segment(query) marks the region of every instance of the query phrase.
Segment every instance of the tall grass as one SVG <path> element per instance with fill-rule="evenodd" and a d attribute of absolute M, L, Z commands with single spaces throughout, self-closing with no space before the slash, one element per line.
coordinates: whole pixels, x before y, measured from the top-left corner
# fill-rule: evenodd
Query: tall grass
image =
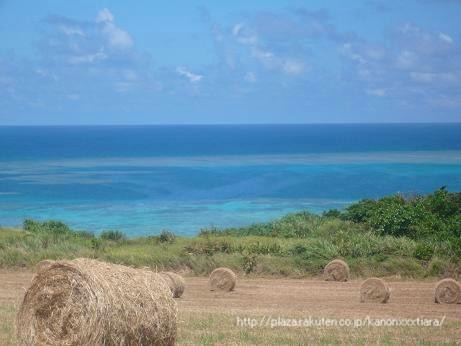
<path fill-rule="evenodd" d="M 147 266 L 161 270 L 169 269 L 186 271 L 197 274 L 207 274 L 218 266 L 226 266 L 249 275 L 275 275 L 296 277 L 320 274 L 324 265 L 330 260 L 338 257 L 346 259 L 355 275 L 395 275 L 415 277 L 452 275 L 456 277 L 461 275 L 461 238 L 456 236 L 457 227 L 461 228 L 459 196 L 442 191 L 414 201 L 407 201 L 398 196 L 377 201 L 361 201 L 344 212 L 332 211 L 321 216 L 303 212 L 288 215 L 272 222 L 237 228 L 217 229 L 204 229 L 195 237 L 178 237 L 166 230 L 157 236 L 130 239 L 118 230 L 107 231 L 98 236 L 90 232 L 79 232 L 71 229 L 65 224 L 56 221 L 40 222 L 25 220 L 23 230 L 0 229 L 0 267 L 32 266 L 44 258 L 57 259 L 83 257 L 97 258 L 117 263 L 140 267 Z M 431 216 L 423 218 L 425 228 L 427 219 L 432 219 L 439 226 L 431 234 L 419 224 L 420 220 L 415 219 L 408 223 L 408 217 L 388 216 L 383 222 L 388 226 L 395 221 L 400 233 L 386 232 L 372 224 L 380 221 L 374 218 L 393 208 L 403 205 L 414 214 L 412 204 L 419 210 L 423 204 Z M 451 234 L 444 238 L 440 238 L 440 229 Z M 455 204 L 447 207 L 442 202 Z M 381 209 L 375 209 L 382 203 Z M 387 208 L 389 202 L 393 207 Z"/>

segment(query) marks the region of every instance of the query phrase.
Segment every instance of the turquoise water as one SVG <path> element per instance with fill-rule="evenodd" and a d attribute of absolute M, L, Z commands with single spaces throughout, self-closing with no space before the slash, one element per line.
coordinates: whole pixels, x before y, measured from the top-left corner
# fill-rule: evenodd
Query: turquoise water
<path fill-rule="evenodd" d="M 25 218 L 62 220 L 76 228 L 90 230 L 119 229 L 130 235 L 154 234 L 166 229 L 185 235 L 195 234 L 205 226 L 236 226 L 271 220 L 292 211 L 307 210 L 317 213 L 330 208 L 343 208 L 354 201 L 367 197 L 374 198 L 397 192 L 411 194 L 429 192 L 445 185 L 451 191 L 461 191 L 461 125 L 307 125 L 237 126 L 164 126 L 127 127 L 0 127 L 0 225 L 19 226 Z"/>

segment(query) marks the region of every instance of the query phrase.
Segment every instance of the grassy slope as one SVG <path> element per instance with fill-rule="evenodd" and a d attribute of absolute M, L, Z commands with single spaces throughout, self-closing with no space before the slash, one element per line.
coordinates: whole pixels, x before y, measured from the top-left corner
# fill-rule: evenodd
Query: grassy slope
<path fill-rule="evenodd" d="M 96 237 L 90 234 L 70 231 L 66 233 L 32 232 L 9 229 L 0 229 L 0 267 L 31 267 L 41 260 L 48 258 L 55 259 L 85 257 L 89 257 L 137 267 L 148 266 L 153 268 L 178 270 L 199 275 L 207 274 L 217 266 L 226 266 L 242 273 L 261 275 L 299 277 L 320 275 L 326 262 L 337 257 L 345 258 L 350 265 L 354 276 L 377 276 L 396 275 L 404 277 L 421 277 L 459 274 L 459 258 L 449 242 L 440 241 L 436 242 L 380 234 L 362 225 L 334 218 L 327 218 L 301 213 L 287 216 L 271 224 L 270 229 L 282 233 L 286 230 L 297 230 L 304 233 L 302 237 L 263 235 L 246 235 L 261 233 L 258 227 L 264 227 L 268 225 L 256 225 L 238 230 L 216 231 L 206 231 L 195 237 L 154 237 L 113 240 Z M 430 247 L 430 254 L 419 252 L 420 246 Z"/>
<path fill-rule="evenodd" d="M 91 233 L 71 230 L 67 225 L 57 221 L 39 222 L 27 219 L 24 223 L 24 230 L 0 229 L 0 267 L 29 267 L 46 258 L 55 259 L 82 257 L 90 257 L 138 267 L 147 266 L 160 269 L 180 270 L 197 274 L 206 274 L 218 266 L 226 266 L 246 274 L 286 276 L 298 277 L 320 274 L 325 264 L 335 258 L 345 258 L 350 265 L 354 276 L 374 276 L 397 275 L 406 277 L 449 276 L 458 277 L 461 273 L 461 193 L 450 193 L 443 188 L 425 196 L 404 197 L 399 195 L 385 197 L 378 200 L 363 200 L 352 205 L 343 212 L 332 210 L 321 216 L 304 212 L 288 215 L 272 222 L 239 228 L 202 230 L 198 236 L 190 238 L 176 237 L 171 233 L 164 233 L 158 236 L 128 239 L 119 231 L 109 231 L 97 236 Z"/>

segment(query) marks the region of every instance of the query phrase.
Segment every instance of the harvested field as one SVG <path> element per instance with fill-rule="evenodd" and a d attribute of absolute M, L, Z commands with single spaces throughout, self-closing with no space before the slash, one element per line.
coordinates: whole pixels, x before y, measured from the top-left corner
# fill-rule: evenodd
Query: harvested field
<path fill-rule="evenodd" d="M 393 344 L 410 343 L 438 344 L 442 343 L 455 344 L 461 340 L 461 304 L 434 304 L 434 291 L 436 280 L 426 281 L 397 281 L 390 279 L 386 280 L 392 288 L 392 298 L 388 304 L 376 304 L 360 303 L 360 286 L 363 280 L 353 280 L 345 283 L 324 281 L 320 278 L 304 280 L 282 279 L 251 279 L 241 278 L 234 292 L 211 292 L 208 288 L 208 278 L 185 277 L 187 289 L 177 302 L 179 307 L 178 332 L 178 344 L 224 345 L 229 344 L 264 344 L 269 345 L 311 343 L 336 344 Z M 387 327 L 363 327 L 359 328 L 334 326 L 326 327 L 299 327 L 277 326 L 272 328 L 264 321 L 263 326 L 259 325 L 262 318 L 270 321 L 279 317 L 285 319 L 321 318 L 338 319 L 354 318 L 364 319 L 368 316 L 373 319 L 414 319 L 423 317 L 427 319 L 440 319 L 446 316 L 442 327 L 401 326 Z M 30 272 L 4 272 L 0 273 L 0 345 L 13 343 L 13 325 L 17 304 L 32 276 Z M 249 318 L 259 321 L 257 326 L 237 326 L 238 318 Z"/>

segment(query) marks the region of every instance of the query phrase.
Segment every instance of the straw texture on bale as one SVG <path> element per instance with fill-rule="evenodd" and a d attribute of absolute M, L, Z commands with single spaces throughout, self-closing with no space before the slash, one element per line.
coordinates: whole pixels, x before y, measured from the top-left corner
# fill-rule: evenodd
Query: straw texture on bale
<path fill-rule="evenodd" d="M 235 288 L 236 284 L 236 276 L 234 272 L 230 269 L 226 268 L 216 268 L 210 275 L 209 281 L 210 285 L 210 290 L 214 291 L 217 290 L 227 291 L 231 291 Z"/>
<path fill-rule="evenodd" d="M 337 281 L 344 282 L 348 280 L 349 278 L 350 270 L 348 264 L 342 260 L 336 259 L 328 263 L 324 269 L 324 279 L 327 281 Z"/>
<path fill-rule="evenodd" d="M 70 261 L 57 261 L 46 269 L 37 273 L 25 295 L 17 316 L 17 331 L 18 341 L 22 345 L 173 345 L 176 338 L 177 307 L 168 287 L 159 275 L 150 271 L 137 269 L 86 259 L 77 259 Z"/>
<path fill-rule="evenodd" d="M 387 303 L 390 297 L 390 289 L 387 283 L 383 280 L 379 278 L 369 278 L 362 283 L 360 290 L 360 302 L 383 303 Z"/>
<path fill-rule="evenodd" d="M 461 286 L 456 280 L 449 278 L 438 281 L 436 285 L 435 294 L 435 302 L 443 304 L 455 304 L 461 302 Z"/>
<path fill-rule="evenodd" d="M 35 267 L 35 273 L 37 273 L 48 268 L 49 267 L 54 263 L 56 262 L 52 260 L 41 260 Z"/>
<path fill-rule="evenodd" d="M 161 275 L 166 282 L 170 289 L 171 293 L 172 293 L 174 298 L 178 298 L 181 297 L 185 289 L 185 282 L 182 276 L 179 275 L 173 272 L 160 272 L 159 274 Z"/>

